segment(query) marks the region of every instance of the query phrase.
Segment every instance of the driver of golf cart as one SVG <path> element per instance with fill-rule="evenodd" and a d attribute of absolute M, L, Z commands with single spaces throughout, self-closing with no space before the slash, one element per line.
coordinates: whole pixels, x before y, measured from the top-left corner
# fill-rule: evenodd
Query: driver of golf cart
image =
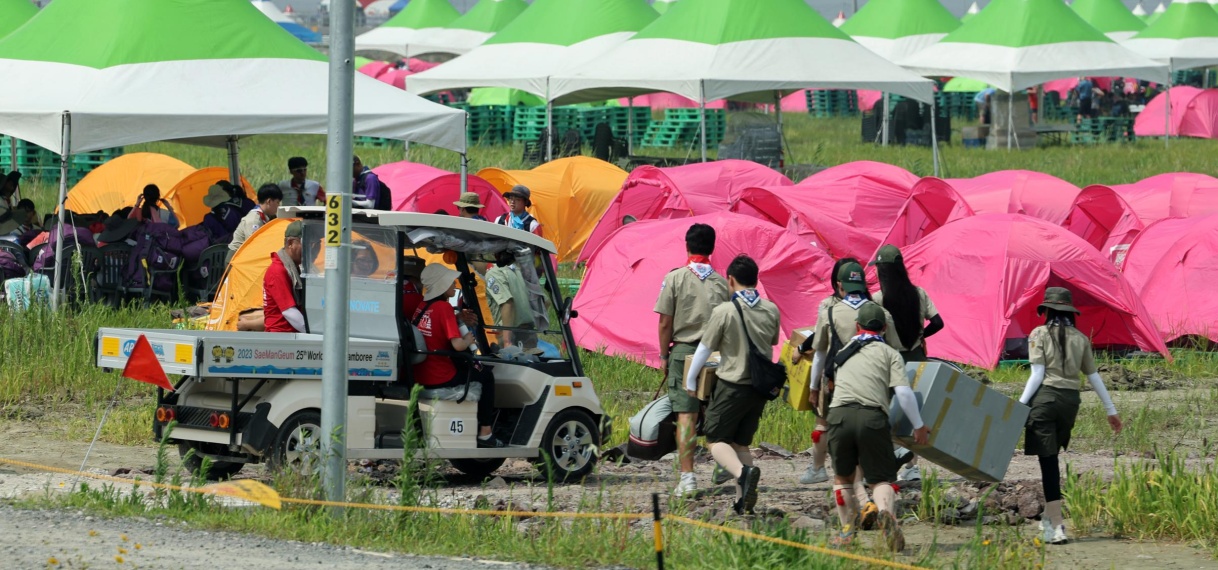
<path fill-rule="evenodd" d="M 422 270 L 423 300 L 411 317 L 411 321 L 422 333 L 428 355 L 413 371 L 414 382 L 422 386 L 421 399 L 476 401 L 479 430 L 476 446 L 494 448 L 506 447 L 505 443 L 495 438 L 492 433 L 495 413 L 494 380 L 490 367 L 470 359 L 470 348 L 476 346 L 476 339 L 472 329 L 478 325 L 478 317 L 468 310 L 461 311 L 459 318 L 449 300 L 456 292 L 456 282 L 461 273 L 440 264 L 429 264 Z M 396 383 L 385 388 L 384 395 L 389 398 L 408 399 L 410 390 L 406 383 Z"/>

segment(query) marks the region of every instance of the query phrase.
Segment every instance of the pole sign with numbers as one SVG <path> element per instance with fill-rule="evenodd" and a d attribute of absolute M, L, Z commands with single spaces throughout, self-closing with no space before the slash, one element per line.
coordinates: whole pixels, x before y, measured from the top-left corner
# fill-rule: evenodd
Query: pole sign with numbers
<path fill-rule="evenodd" d="M 325 230 L 325 238 L 326 252 L 324 266 L 326 270 L 337 269 L 337 252 L 341 244 L 342 230 L 342 195 L 332 194 L 327 197 L 327 202 Z"/>

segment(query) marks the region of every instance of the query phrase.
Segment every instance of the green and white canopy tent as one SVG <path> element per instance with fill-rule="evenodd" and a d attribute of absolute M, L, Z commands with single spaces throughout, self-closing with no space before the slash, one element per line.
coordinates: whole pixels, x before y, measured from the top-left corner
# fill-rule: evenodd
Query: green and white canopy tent
<path fill-rule="evenodd" d="M 483 87 L 506 87 L 522 90 L 549 100 L 550 77 L 563 68 L 579 65 L 621 43 L 655 20 L 659 15 L 643 0 L 535 0 L 531 6 L 501 31 L 468 53 L 427 71 L 411 76 L 406 89 L 413 93 L 426 94 L 448 89 Z"/>
<path fill-rule="evenodd" d="M 411 0 L 403 10 L 380 26 L 356 37 L 355 46 L 356 51 L 385 51 L 406 57 L 437 51 L 428 49 L 432 46 L 416 45 L 422 35 L 435 29 L 447 26 L 462 16 L 447 0 Z"/>
<path fill-rule="evenodd" d="M 0 38 L 8 35 L 26 22 L 38 13 L 38 8 L 28 0 L 0 0 Z"/>
<path fill-rule="evenodd" d="M 1160 2 L 1152 12 L 1152 13 L 1146 16 L 1145 19 L 1148 25 L 1152 24 L 1160 18 L 1166 11 L 1166 5 L 1164 2 Z"/>
<path fill-rule="evenodd" d="M 239 136 L 262 134 L 323 134 L 327 132 L 329 65 L 324 57 L 264 16 L 248 0 L 56 0 L 22 27 L 0 41 L 0 74 L 8 84 L 22 87 L 0 91 L 0 132 L 61 152 L 62 160 L 59 206 L 65 201 L 68 156 L 81 152 L 152 141 L 177 140 L 229 146 L 233 179 L 237 181 L 236 142 Z M 359 134 L 411 141 L 465 152 L 465 113 L 420 99 L 368 77 L 355 74 L 354 131 Z"/>
<path fill-rule="evenodd" d="M 1075 0 L 1070 6 L 1082 19 L 1115 41 L 1119 42 L 1128 39 L 1146 27 L 1146 23 L 1127 8 L 1120 0 Z"/>
<path fill-rule="evenodd" d="M 802 0 L 681 0 L 660 18 L 623 43 L 592 60 L 569 68 L 554 77 L 550 91 L 551 99 L 559 103 L 598 100 L 662 91 L 681 95 L 702 103 L 725 98 L 773 103 L 783 95 L 808 88 L 872 89 L 896 93 L 925 102 L 933 101 L 933 85 L 874 54 L 825 21 Z M 706 151 L 703 131 L 703 158 Z"/>
<path fill-rule="evenodd" d="M 410 57 L 432 53 L 464 54 L 481 44 L 505 27 L 525 10 L 529 5 L 523 0 L 480 0 L 476 5 L 463 15 L 444 27 L 420 30 L 416 38 L 408 47 L 406 55 Z"/>
<path fill-rule="evenodd" d="M 897 61 L 915 53 L 937 41 L 960 26 L 960 22 L 936 0 L 870 0 L 839 28 L 860 44 L 889 61 Z"/>
<path fill-rule="evenodd" d="M 1138 2 L 1132 10 L 1131 13 L 1145 23 L 1147 17 L 1147 13 L 1141 2 Z"/>
<path fill-rule="evenodd" d="M 652 7 L 661 15 L 667 12 L 672 5 L 679 0 L 654 0 Z"/>
<path fill-rule="evenodd" d="M 975 0 L 969 7 L 966 12 L 961 18 L 962 23 L 970 21 L 975 16 L 980 13 L 980 8 Z"/>
<path fill-rule="evenodd" d="M 1218 12 L 1204 0 L 1175 0 L 1162 16 L 1136 35 L 1122 43 L 1129 49 L 1168 66 L 1168 88 L 1165 93 L 1167 126 L 1164 132 L 1171 138 L 1171 106 L 1170 91 L 1171 73 L 1175 71 L 1210 66 L 1218 64 Z"/>

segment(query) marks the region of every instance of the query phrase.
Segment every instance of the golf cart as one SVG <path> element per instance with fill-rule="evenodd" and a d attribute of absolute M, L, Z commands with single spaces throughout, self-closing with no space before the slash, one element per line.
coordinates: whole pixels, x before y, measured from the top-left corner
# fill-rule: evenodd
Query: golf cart
<path fill-rule="evenodd" d="M 554 244 L 530 233 L 482 221 L 432 214 L 356 210 L 354 217 L 348 363 L 346 442 L 348 459 L 402 459 L 404 432 L 423 444 L 417 455 L 449 460 L 460 472 L 479 477 L 490 475 L 510 457 L 544 462 L 557 480 L 577 479 L 591 471 L 609 426 L 591 380 L 585 377 L 568 321 L 576 315 L 561 294 L 552 259 Z M 307 473 L 315 471 L 320 458 L 322 379 L 325 289 L 322 207 L 281 208 L 282 217 L 300 217 L 304 222 L 302 277 L 309 334 L 100 328 L 97 337 L 97 366 L 122 370 L 140 334 L 147 337 L 165 373 L 178 376 L 173 393 L 158 389 L 154 435 L 159 441 L 169 421 L 178 422 L 170 436 L 195 469 L 208 456 L 211 478 L 230 477 L 250 462 Z M 469 352 L 447 354 L 493 368 L 496 415 L 493 432 L 506 448 L 478 448 L 475 401 L 419 400 L 416 425 L 406 426 L 409 401 L 383 397 L 390 382 L 413 382 L 412 359 L 428 349 L 416 345 L 409 315 L 403 315 L 401 256 L 414 254 L 439 260 L 441 255 L 460 272 L 460 303 L 477 317 L 476 344 Z M 516 347 L 501 349 L 491 343 L 487 331 L 497 331 L 480 308 L 471 262 L 511 251 L 528 286 L 542 355 L 524 353 Z"/>

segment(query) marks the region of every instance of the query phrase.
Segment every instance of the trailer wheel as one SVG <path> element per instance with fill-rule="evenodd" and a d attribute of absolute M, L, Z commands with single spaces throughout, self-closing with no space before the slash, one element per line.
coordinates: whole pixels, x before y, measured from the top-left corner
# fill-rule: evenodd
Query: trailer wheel
<path fill-rule="evenodd" d="M 183 442 L 178 442 L 178 447 L 183 466 L 193 474 L 199 474 L 203 461 L 202 450 L 197 443 Z M 215 481 L 228 479 L 235 475 L 246 465 L 240 462 L 212 461 L 207 472 L 202 474 L 205 479 Z"/>
<path fill-rule="evenodd" d="M 304 410 L 289 417 L 280 428 L 276 437 L 270 464 L 271 470 L 286 470 L 302 476 L 311 476 L 319 472 L 321 467 L 323 437 L 321 427 L 321 416 L 318 410 Z"/>
<path fill-rule="evenodd" d="M 449 459 L 452 466 L 466 475 L 480 480 L 485 479 L 491 475 L 505 463 L 506 458 L 491 458 L 489 459 Z"/>
<path fill-rule="evenodd" d="M 572 481 L 581 479 L 593 470 L 599 453 L 600 437 L 597 421 L 588 413 L 579 409 L 568 409 L 557 414 L 547 428 L 543 436 L 541 450 L 543 475 L 553 474 L 554 479 L 558 481 Z"/>

